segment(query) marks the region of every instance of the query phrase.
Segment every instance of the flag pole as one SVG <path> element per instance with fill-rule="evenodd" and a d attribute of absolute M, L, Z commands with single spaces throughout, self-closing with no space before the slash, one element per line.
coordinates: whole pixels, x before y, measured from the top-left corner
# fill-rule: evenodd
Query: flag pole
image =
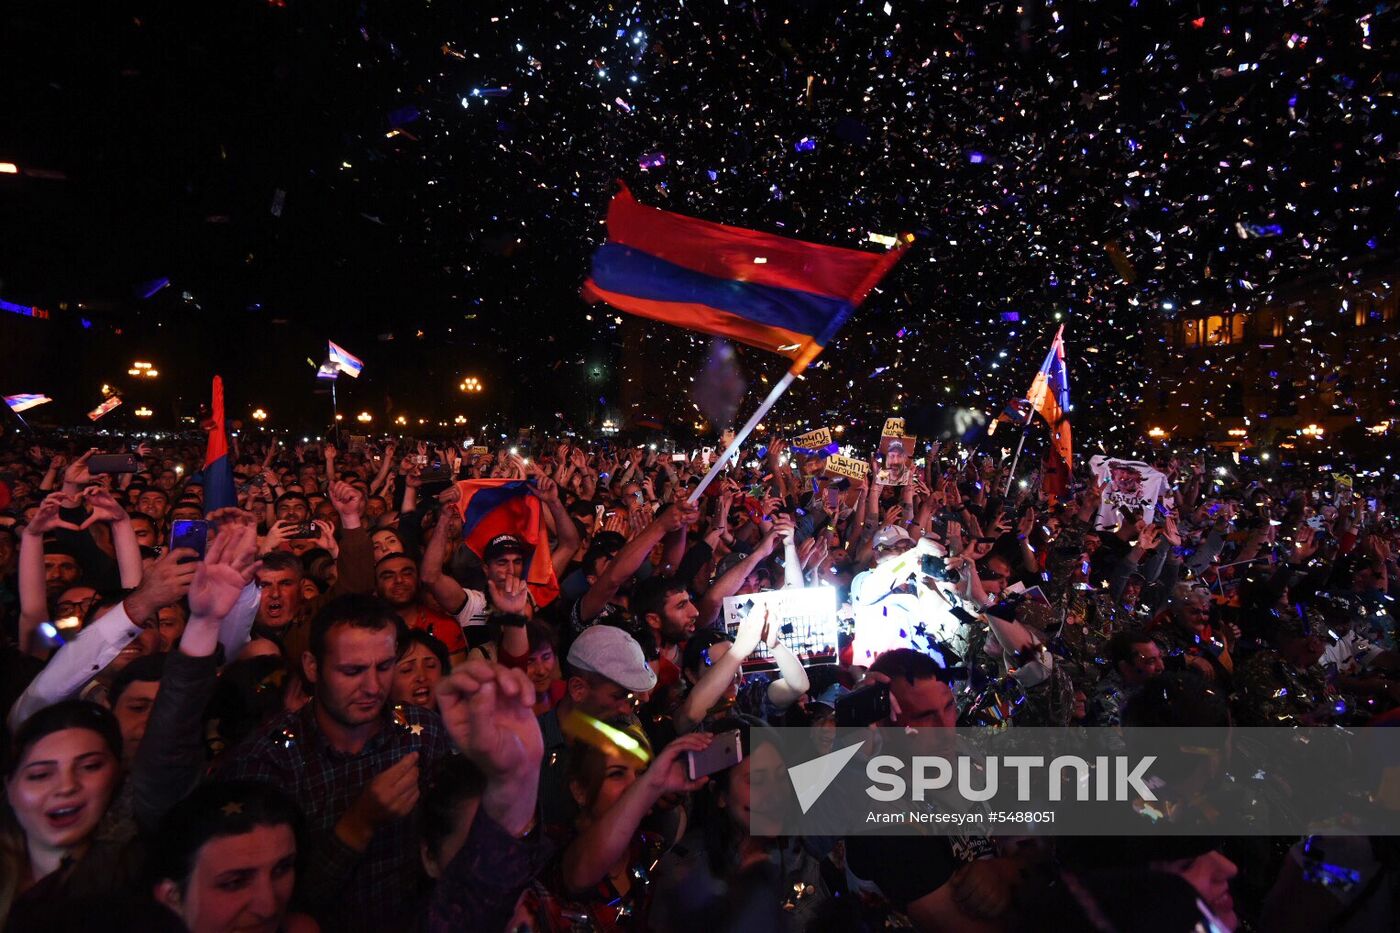
<path fill-rule="evenodd" d="M 1044 386 L 1040 388 L 1041 395 L 1037 396 L 1036 391 L 1037 381 L 1033 379 L 1032 390 L 1028 395 L 1030 406 L 1011 466 L 1003 493 L 1003 498 L 1009 496 L 1016 468 L 1036 412 L 1040 407 L 1040 400 L 1043 400 Z M 1053 354 L 1057 345 L 1061 341 L 1065 325 L 1061 324 L 1052 340 L 1050 353 Z M 1047 357 L 1046 363 L 1042 365 L 1041 369 L 1036 378 L 1038 381 L 1046 372 L 1050 357 Z"/>
<path fill-rule="evenodd" d="M 718 475 L 722 467 L 726 464 L 795 379 L 798 372 L 790 369 L 774 386 L 755 412 L 735 435 L 731 442 L 706 474 L 688 500 L 689 504 L 694 504 Z"/>
<path fill-rule="evenodd" d="M 331 390 L 333 405 L 333 415 L 332 430 L 335 438 L 335 442 L 339 443 L 339 419 L 338 404 L 336 392 L 336 386 L 338 382 L 339 372 L 336 372 L 336 379 L 332 379 L 332 386 Z"/>
<path fill-rule="evenodd" d="M 1002 497 L 1004 499 L 1008 497 L 1014 480 L 1015 471 L 1033 420 L 1034 413 L 1033 411 L 1023 428 L 1007 477 L 1006 483 Z"/>

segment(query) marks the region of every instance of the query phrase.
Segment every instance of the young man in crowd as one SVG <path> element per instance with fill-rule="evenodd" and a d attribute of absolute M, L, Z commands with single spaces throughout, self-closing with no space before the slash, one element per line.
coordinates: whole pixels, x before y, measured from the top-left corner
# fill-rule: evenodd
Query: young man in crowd
<path fill-rule="evenodd" d="M 1370 514 L 1325 481 L 1280 469 L 1217 484 L 1207 502 L 1197 462 L 1162 463 L 1174 501 L 1164 516 L 1095 530 L 1103 489 L 1090 483 L 1074 502 L 1046 503 L 1032 480 L 1010 504 L 994 496 L 1007 482 L 995 463 L 929 459 L 905 487 L 884 487 L 875 470 L 827 508 L 818 457 L 739 458 L 704 509 L 684 502 L 707 465 L 572 442 L 496 454 L 432 451 L 456 480 L 522 481 L 539 495 L 543 527 L 513 528 L 491 539 L 480 558 L 454 543 L 461 526 L 450 508 L 437 518 L 421 560 L 414 558 L 433 505 L 419 508 L 417 468 L 390 452 L 331 456 L 315 444 L 271 444 L 245 437 L 239 498 L 250 510 L 207 511 L 211 549 L 226 535 L 256 536 L 261 563 L 228 575 L 219 625 L 179 603 L 195 577 L 198 554 L 140 552 L 166 543 L 162 522 L 201 508 L 200 450 L 177 443 L 146 451 L 143 469 L 106 494 L 74 451 L 0 447 L 20 498 L 9 506 L 21 543 L 11 562 L 18 639 L 41 669 L 8 712 L 12 729 L 42 710 L 83 695 L 111 704 L 127 769 L 158 752 L 175 799 L 210 764 L 200 740 L 206 703 L 253 735 L 220 756 L 215 772 L 274 784 L 293 798 L 308 827 L 292 903 L 316 915 L 324 929 L 402 929 L 423 904 L 418 803 L 453 745 L 481 769 L 468 796 L 479 806 L 450 840 L 435 838 L 429 928 L 504 926 L 528 884 L 516 923 L 543 925 L 537 912 L 579 893 L 553 891 L 533 813 L 560 839 L 610 819 L 609 800 L 631 813 L 641 765 L 594 754 L 640 715 L 654 743 L 709 720 L 652 696 L 693 637 L 706 639 L 690 679 L 701 682 L 728 640 L 716 628 L 724 597 L 785 583 L 799 587 L 886 567 L 925 537 L 960 579 L 944 585 L 960 605 L 989 611 L 959 625 L 977 688 L 955 688 L 945 655 L 911 636 L 861 664 L 833 664 L 808 679 L 792 657 L 795 702 L 754 707 L 769 723 L 804 722 L 833 685 L 887 684 L 893 703 L 883 724 L 941 743 L 956 722 L 986 722 L 997 708 L 1002 727 L 1071 721 L 1070 693 L 1090 695 L 1089 722 L 1112 724 L 1123 705 L 1166 677 L 1209 676 L 1205 692 L 1237 722 L 1276 726 L 1385 716 L 1400 695 L 1387 651 L 1342 623 L 1385 629 L 1375 611 L 1395 595 L 1397 530 L 1377 515 L 1400 504 L 1400 488 L 1379 478 L 1365 493 L 1383 506 Z M 918 929 L 1012 929 L 1045 862 L 971 836 L 847 839 L 844 864 L 827 839 L 798 841 L 825 861 L 820 877 L 857 879 L 861 897 L 831 900 Z M 391 701 L 404 628 L 424 626 L 501 663 L 457 657 L 438 673 L 440 711 Z M 714 790 L 684 806 L 698 833 L 683 845 L 736 839 L 718 818 L 755 779 L 780 773 L 761 755 L 762 769 L 716 773 Z M 529 662 L 525 619 L 551 633 L 564 659 L 562 700 L 536 720 L 534 692 L 511 667 Z M 572 595 L 550 601 L 525 582 L 538 535 L 545 535 L 556 580 L 582 555 Z M 1206 904 L 1226 905 L 1234 872 L 1181 869 Z M 314 515 L 327 523 L 293 547 L 288 535 Z M 1243 861 L 1240 877 L 1273 877 L 1274 863 Z M 754 855 L 753 842 L 735 843 L 715 864 Z M 1017 596 L 1011 580 L 1041 587 L 1043 599 Z M 1024 700 L 999 707 L 1000 691 L 1013 682 Z M 1234 564 L 1262 564 L 1258 579 L 1235 577 Z M 1260 898 L 1235 897 L 1242 914 L 1258 916 Z M 1314 494 L 1335 498 L 1339 506 L 1314 516 Z M 935 590 L 912 572 L 899 588 Z M 625 863 L 609 883 L 640 877 Z M 1324 605 L 1320 585 L 1346 598 Z M 582 536 L 574 516 L 597 516 Z M 618 896 L 644 919 L 645 903 Z M 170 745 L 172 726 L 193 741 Z M 677 814 L 684 792 L 660 807 Z M 721 661 L 725 678 L 743 666 Z"/>
<path fill-rule="evenodd" d="M 375 597 L 347 596 L 328 602 L 312 621 L 309 647 L 302 661 L 308 679 L 315 688 L 315 699 L 300 710 L 278 716 L 227 757 L 221 778 L 261 780 L 290 793 L 308 822 L 310 855 L 303 884 L 307 904 L 322 921 L 339 930 L 379 930 L 401 917 L 411 897 L 418 866 L 417 844 L 411 816 L 435 762 L 451 752 L 451 745 L 436 715 L 408 704 L 390 716 L 388 699 L 404 621 L 389 604 Z"/>

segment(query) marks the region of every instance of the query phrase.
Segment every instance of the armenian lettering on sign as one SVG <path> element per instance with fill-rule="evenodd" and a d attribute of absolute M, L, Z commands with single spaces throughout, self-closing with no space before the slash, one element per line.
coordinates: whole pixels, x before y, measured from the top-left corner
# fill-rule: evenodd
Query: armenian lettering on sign
<path fill-rule="evenodd" d="M 811 450 L 818 450 L 832 444 L 832 437 L 830 429 L 823 427 L 791 439 L 791 445 L 795 448 Z"/>
<path fill-rule="evenodd" d="M 858 459 L 841 455 L 832 455 L 826 459 L 826 472 L 855 479 L 865 479 L 869 474 L 870 468 L 868 463 Z"/>
<path fill-rule="evenodd" d="M 881 432 L 882 436 L 903 436 L 905 433 L 905 419 L 901 417 L 892 417 L 886 419 L 884 426 Z"/>

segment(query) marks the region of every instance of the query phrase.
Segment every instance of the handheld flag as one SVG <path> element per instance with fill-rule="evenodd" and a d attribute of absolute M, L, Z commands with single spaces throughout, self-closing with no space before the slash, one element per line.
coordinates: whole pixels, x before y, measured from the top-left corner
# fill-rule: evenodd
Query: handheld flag
<path fill-rule="evenodd" d="M 610 204 L 607 220 L 608 240 L 593 254 L 592 273 L 582 289 L 586 300 L 605 302 L 625 312 L 732 339 L 792 358 L 791 373 L 799 373 L 811 363 L 869 292 L 899 260 L 908 244 L 881 254 L 812 243 L 693 218 L 641 205 L 624 184 Z"/>
<path fill-rule="evenodd" d="M 1042 416 L 1050 430 L 1051 444 L 1044 460 L 1044 472 L 1043 489 L 1052 497 L 1062 496 L 1069 485 L 1072 466 L 1072 449 L 1069 413 L 1071 406 L 1069 396 L 1069 381 L 1061 326 L 1056 335 L 1042 367 L 1035 377 L 1027 396 L 1033 409 Z"/>
<path fill-rule="evenodd" d="M 1033 410 L 1029 401 L 1023 398 L 1011 399 L 992 422 L 987 432 L 988 436 L 994 435 L 1000 423 L 1008 423 L 1024 425 L 1029 423 L 1033 415 Z"/>
<path fill-rule="evenodd" d="M 363 367 L 362 361 L 332 341 L 328 341 L 328 366 L 333 367 L 339 372 L 343 372 L 352 378 L 357 378 Z"/>
<path fill-rule="evenodd" d="M 222 508 L 235 506 L 237 502 L 235 492 L 225 416 L 224 390 L 221 377 L 217 375 L 213 377 L 212 390 L 211 415 L 206 454 L 203 467 L 204 497 L 204 509 L 206 513 Z"/>
<path fill-rule="evenodd" d="M 5 403 L 17 414 L 53 401 L 50 397 L 40 394 L 20 394 L 4 397 Z"/>
<path fill-rule="evenodd" d="M 462 540 L 479 557 L 483 557 L 488 544 L 499 535 L 508 534 L 521 539 L 531 551 L 526 568 L 526 582 L 537 606 L 545 606 L 559 596 L 559 586 L 555 574 L 540 499 L 531 493 L 532 480 L 478 479 L 457 482 L 456 486 L 461 496 L 454 505 L 462 519 Z"/>

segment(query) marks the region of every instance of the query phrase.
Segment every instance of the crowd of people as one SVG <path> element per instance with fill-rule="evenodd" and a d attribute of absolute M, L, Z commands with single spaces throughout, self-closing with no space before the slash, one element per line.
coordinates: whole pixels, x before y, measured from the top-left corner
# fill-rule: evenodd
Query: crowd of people
<path fill-rule="evenodd" d="M 1233 838 L 1210 835 L 1082 840 L 968 835 L 818 838 L 794 834 L 774 726 L 809 728 L 819 748 L 843 696 L 867 683 L 886 683 L 893 701 L 880 724 L 915 729 L 1113 726 L 1386 726 L 1400 702 L 1393 613 L 1400 486 L 1393 478 L 1209 463 L 1200 454 L 1158 452 L 1162 492 L 1152 509 L 1105 509 L 1104 487 L 1090 475 L 1057 499 L 990 453 L 936 447 L 898 479 L 873 459 L 866 479 L 836 475 L 820 452 L 798 452 L 776 437 L 743 452 L 693 505 L 688 501 L 713 459 L 580 439 L 523 440 L 495 449 L 406 440 L 306 444 L 265 434 L 235 438 L 236 505 L 207 510 L 202 441 L 79 436 L 11 434 L 0 448 L 0 684 L 6 802 L 0 822 L 0 916 L 6 930 L 462 930 L 1367 930 L 1392 929 L 1400 900 L 1400 848 L 1386 837 Z M 843 624 L 836 656 L 804 665 L 761 620 L 724 625 L 724 598 L 790 587 L 834 587 Z M 543 545 L 504 531 L 476 551 L 464 542 L 460 482 L 478 479 L 526 480 L 548 533 Z M 744 754 L 734 766 L 692 779 L 687 756 L 736 731 Z M 862 618 L 894 619 L 903 639 L 863 650 Z M 131 453 L 132 471 L 95 473 L 93 454 Z M 546 549 L 558 595 L 526 580 Z M 763 646 L 771 665 L 745 664 Z"/>

